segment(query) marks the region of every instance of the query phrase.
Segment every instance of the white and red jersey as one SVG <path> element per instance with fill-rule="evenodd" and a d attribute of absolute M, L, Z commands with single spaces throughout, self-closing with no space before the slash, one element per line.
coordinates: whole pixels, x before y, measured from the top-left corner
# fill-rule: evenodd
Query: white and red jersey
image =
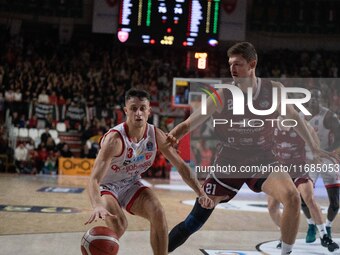
<path fill-rule="evenodd" d="M 319 138 L 320 142 L 320 147 L 321 149 L 325 149 L 329 147 L 332 143 L 332 134 L 331 130 L 327 129 L 324 125 L 324 120 L 326 115 L 329 110 L 326 108 L 322 106 L 320 106 L 320 110 L 318 114 L 314 116 L 308 121 L 312 127 L 313 127 Z"/>
<path fill-rule="evenodd" d="M 107 132 L 103 137 L 101 141 L 101 145 L 104 142 L 107 135 L 112 132 L 117 132 L 120 136 L 122 140 L 123 146 L 122 152 L 119 156 L 112 158 L 110 165 L 110 169 L 108 169 L 107 173 L 102 180 L 100 184 L 105 184 L 125 180 L 137 180 L 141 178 L 140 175 L 152 166 L 156 156 L 157 150 L 156 131 L 154 126 L 148 123 L 144 134 L 143 139 L 136 143 L 130 140 L 128 133 L 128 127 L 125 122 L 114 127 Z"/>

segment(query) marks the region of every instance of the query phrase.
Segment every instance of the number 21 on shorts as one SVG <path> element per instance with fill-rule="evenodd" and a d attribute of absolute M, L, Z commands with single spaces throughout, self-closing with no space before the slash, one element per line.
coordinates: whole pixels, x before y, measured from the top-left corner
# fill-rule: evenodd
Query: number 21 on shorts
<path fill-rule="evenodd" d="M 216 189 L 216 184 L 207 183 L 205 187 L 205 190 L 206 194 L 211 195 L 215 195 Z"/>

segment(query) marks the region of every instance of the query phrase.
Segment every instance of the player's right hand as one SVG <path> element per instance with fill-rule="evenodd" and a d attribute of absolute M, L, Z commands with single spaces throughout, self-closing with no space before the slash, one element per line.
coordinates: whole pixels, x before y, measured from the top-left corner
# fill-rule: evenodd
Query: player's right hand
<path fill-rule="evenodd" d="M 85 224 L 85 225 L 89 224 L 93 222 L 95 222 L 99 219 L 105 220 L 106 217 L 110 217 L 117 218 L 117 216 L 112 214 L 102 206 L 97 206 L 99 207 L 95 207 L 90 217 Z"/>
<path fill-rule="evenodd" d="M 211 199 L 205 194 L 203 195 L 201 195 L 198 199 L 198 201 L 202 207 L 206 209 L 210 209 L 214 208 L 215 204 L 214 206 L 214 201 Z"/>

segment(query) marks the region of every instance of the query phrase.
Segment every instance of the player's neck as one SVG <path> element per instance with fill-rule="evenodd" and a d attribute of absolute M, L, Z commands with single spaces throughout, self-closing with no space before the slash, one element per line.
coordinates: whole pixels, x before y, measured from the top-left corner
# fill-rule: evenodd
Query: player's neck
<path fill-rule="evenodd" d="M 127 128 L 126 131 L 128 136 L 131 141 L 137 143 L 141 140 L 143 139 L 145 133 L 146 127 L 147 125 L 145 124 L 144 126 L 140 127 L 133 126 L 132 124 L 127 121 L 126 124 Z"/>
<path fill-rule="evenodd" d="M 258 81 L 257 77 L 253 76 L 255 77 L 250 77 L 242 80 L 242 82 L 238 83 L 238 87 L 245 93 L 247 93 L 248 88 L 252 88 L 254 94 L 257 89 L 258 85 L 257 79 Z"/>

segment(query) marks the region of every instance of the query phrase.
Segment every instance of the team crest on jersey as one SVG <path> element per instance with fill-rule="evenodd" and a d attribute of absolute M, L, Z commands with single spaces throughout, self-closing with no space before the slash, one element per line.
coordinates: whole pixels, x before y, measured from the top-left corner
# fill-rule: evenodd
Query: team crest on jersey
<path fill-rule="evenodd" d="M 152 151 L 154 147 L 154 145 L 150 140 L 148 143 L 147 141 L 146 147 L 148 151 Z"/>

